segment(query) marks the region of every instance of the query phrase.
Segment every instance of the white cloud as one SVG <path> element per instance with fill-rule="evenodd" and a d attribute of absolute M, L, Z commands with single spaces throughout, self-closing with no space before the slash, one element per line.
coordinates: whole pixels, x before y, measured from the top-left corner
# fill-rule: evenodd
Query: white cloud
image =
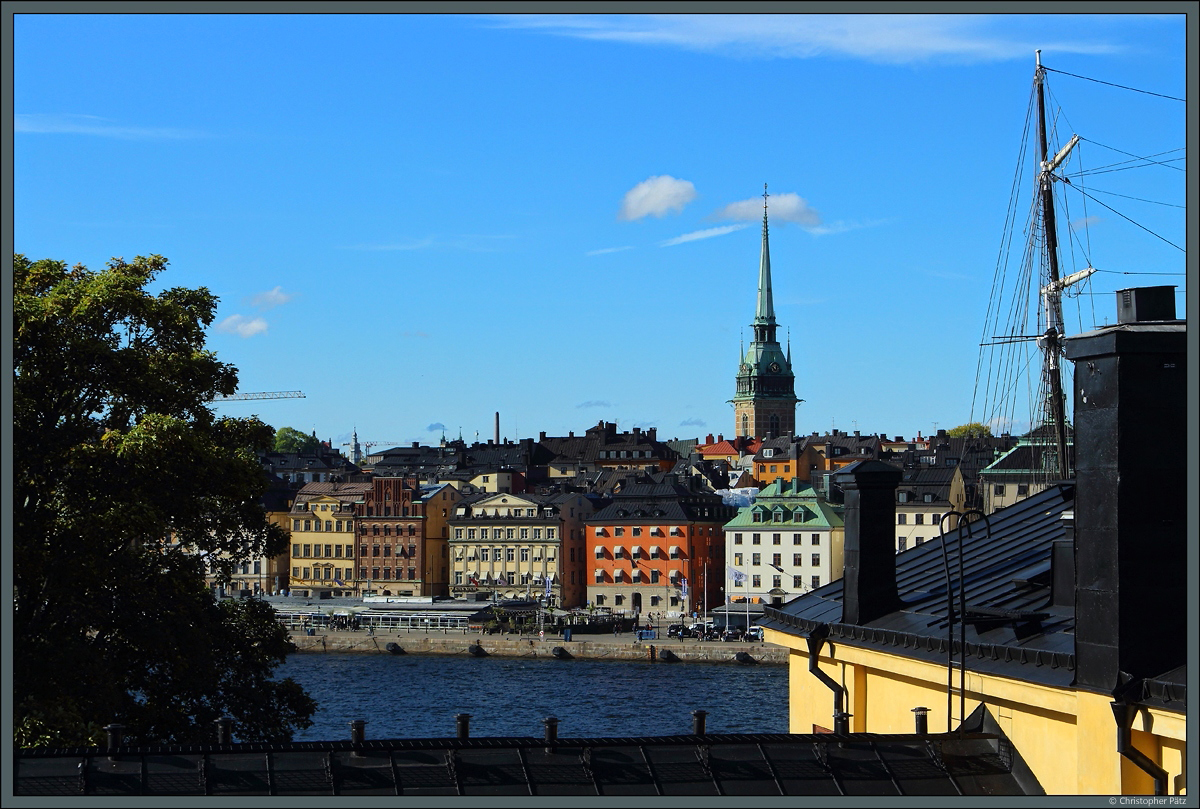
<path fill-rule="evenodd" d="M 619 214 L 619 218 L 625 220 L 634 220 L 650 215 L 660 218 L 669 212 L 679 212 L 696 197 L 695 187 L 691 182 L 674 178 L 668 175 L 651 177 L 635 186 L 625 194 Z"/>
<path fill-rule="evenodd" d="M 1087 216 L 1079 218 L 1070 221 L 1069 227 L 1073 231 L 1084 229 L 1100 222 L 1104 221 L 1102 217 L 1098 216 Z"/>
<path fill-rule="evenodd" d="M 251 302 L 253 306 L 263 309 L 268 309 L 288 303 L 292 299 L 293 295 L 284 291 L 281 286 L 277 286 L 272 289 L 261 293 L 253 297 Z"/>
<path fill-rule="evenodd" d="M 576 406 L 579 409 L 601 407 L 611 407 L 611 403 L 604 400 L 589 400 L 581 403 Z"/>
<path fill-rule="evenodd" d="M 621 247 L 615 247 L 598 249 L 585 253 L 586 256 L 592 256 L 618 252 L 633 249 L 633 246 L 623 246 Z"/>
<path fill-rule="evenodd" d="M 250 318 L 239 314 L 233 314 L 218 323 L 216 329 L 221 332 L 233 334 L 246 338 L 266 332 L 268 328 L 267 322 L 261 317 Z"/>
<path fill-rule="evenodd" d="M 663 241 L 660 245 L 662 247 L 672 246 L 692 241 L 710 238 L 723 235 L 749 227 L 749 224 L 738 224 L 734 225 L 720 226 L 692 232 Z"/>
<path fill-rule="evenodd" d="M 14 119 L 14 132 L 44 134 L 77 134 L 94 135 L 124 139 L 182 139 L 204 137 L 204 133 L 176 128 L 125 126 L 97 116 L 76 114 L 15 114 Z"/>
<path fill-rule="evenodd" d="M 805 200 L 794 193 L 769 194 L 768 201 L 768 213 L 770 220 L 792 222 L 807 228 L 816 228 L 822 225 L 820 213 L 809 206 Z M 714 218 L 744 221 L 756 221 L 761 219 L 763 214 L 763 200 L 760 196 L 729 204 L 714 214 Z"/>
<path fill-rule="evenodd" d="M 582 16 L 568 15 L 514 16 L 498 18 L 504 27 L 534 29 L 561 36 L 717 53 L 742 58 L 808 58 L 836 56 L 893 64 L 935 60 L 963 62 L 982 62 L 1027 59 L 1036 47 L 1047 53 L 1105 54 L 1121 50 L 1120 46 L 1098 41 L 1047 40 L 1044 34 L 1029 36 L 1023 32 L 1034 29 L 1035 19 L 1014 15 L 854 14 L 757 15 L 626 15 Z M 1037 31 L 1055 31 L 1050 20 L 1042 17 Z"/>

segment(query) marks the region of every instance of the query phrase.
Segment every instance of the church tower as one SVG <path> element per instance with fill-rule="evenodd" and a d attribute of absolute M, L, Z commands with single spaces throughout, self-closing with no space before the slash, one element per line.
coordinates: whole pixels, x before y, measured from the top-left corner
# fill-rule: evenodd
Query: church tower
<path fill-rule="evenodd" d="M 733 399 L 736 435 L 754 437 L 790 435 L 795 432 L 795 411 L 798 401 L 794 389 L 795 379 L 791 362 L 790 341 L 786 355 L 777 340 L 777 325 L 773 305 L 768 234 L 766 185 L 764 185 L 764 211 L 756 312 L 752 326 L 754 339 L 742 358 L 736 379 L 736 393 Z"/>

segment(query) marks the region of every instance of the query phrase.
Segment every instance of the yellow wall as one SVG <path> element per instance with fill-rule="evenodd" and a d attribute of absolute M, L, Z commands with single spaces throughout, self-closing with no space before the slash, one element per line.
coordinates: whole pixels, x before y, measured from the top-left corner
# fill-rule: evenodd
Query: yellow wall
<path fill-rule="evenodd" d="M 968 716 L 983 700 L 1048 794 L 1153 794 L 1150 778 L 1116 752 L 1117 730 L 1108 696 L 1034 684 L 970 671 L 968 660 L 965 709 Z M 820 669 L 843 685 L 853 732 L 912 733 L 915 726 L 913 707 L 928 707 L 930 732 L 945 732 L 947 725 L 947 675 L 945 666 L 841 644 L 836 641 L 821 648 Z M 814 725 L 832 728 L 833 692 L 808 671 L 808 649 L 802 638 L 769 629 L 765 640 L 792 648 L 789 660 L 789 728 L 792 733 L 812 733 Z M 1181 794 L 1186 722 L 1181 713 L 1149 710 L 1140 712 L 1134 724 L 1133 744 L 1168 772 L 1168 794 Z M 955 672 L 951 727 L 959 723 L 958 673 Z"/>

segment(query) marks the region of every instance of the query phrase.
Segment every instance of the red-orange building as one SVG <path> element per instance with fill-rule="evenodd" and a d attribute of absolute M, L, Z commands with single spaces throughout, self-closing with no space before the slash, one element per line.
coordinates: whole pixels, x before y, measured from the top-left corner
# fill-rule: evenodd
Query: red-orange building
<path fill-rule="evenodd" d="M 719 496 L 705 492 L 690 479 L 684 482 L 667 473 L 660 482 L 644 483 L 629 481 L 614 495 L 614 501 L 587 521 L 587 592 L 589 603 L 621 613 L 636 614 L 661 613 L 667 620 L 703 610 L 704 606 L 723 604 L 724 558 L 721 528 L 738 510 L 724 504 Z"/>

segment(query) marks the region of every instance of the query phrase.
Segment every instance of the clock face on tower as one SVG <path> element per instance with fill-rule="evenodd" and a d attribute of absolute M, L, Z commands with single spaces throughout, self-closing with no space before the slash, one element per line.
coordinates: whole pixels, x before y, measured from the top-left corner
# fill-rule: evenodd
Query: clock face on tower
<path fill-rule="evenodd" d="M 778 373 L 781 371 L 781 367 L 778 362 L 772 362 L 769 367 L 769 371 L 773 373 Z"/>

